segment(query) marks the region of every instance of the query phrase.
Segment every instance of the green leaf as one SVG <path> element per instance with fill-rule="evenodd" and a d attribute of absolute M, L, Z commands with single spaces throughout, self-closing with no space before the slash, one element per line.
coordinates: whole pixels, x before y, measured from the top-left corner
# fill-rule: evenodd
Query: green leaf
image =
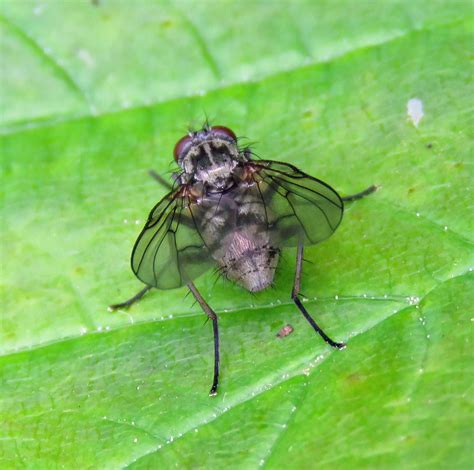
<path fill-rule="evenodd" d="M 468 209 L 472 196 L 472 69 L 468 60 L 473 27 L 470 2 L 398 1 L 193 2 L 189 1 L 127 3 L 102 0 L 94 3 L 37 3 L 4 1 L 0 7 L 2 73 L 0 102 L 2 221 L 2 315 L 0 329 L 1 422 L 0 461 L 3 468 L 222 468 L 296 468 L 467 468 L 471 467 L 472 404 L 472 213 Z M 333 351 L 316 336 L 289 299 L 295 252 L 289 249 L 278 270 L 274 288 L 254 296 L 207 273 L 196 284 L 220 317 L 222 366 L 220 394 L 208 398 L 213 363 L 211 326 L 183 289 L 150 293 L 129 311 L 107 312 L 107 304 L 125 299 L 142 288 L 129 269 L 129 252 L 150 209 L 166 192 L 146 175 L 149 167 L 165 175 L 172 170 L 172 147 L 189 125 L 199 126 L 206 117 L 248 137 L 261 157 L 291 162 L 348 195 L 375 183 L 382 187 L 374 195 L 348 205 L 341 227 L 330 240 L 307 250 L 302 289 L 310 312 L 333 338 L 349 343 L 345 351 Z M 296 330 L 282 341 L 274 336 L 288 322 Z M 424 111 L 419 123 L 407 106 L 420 101 Z"/>

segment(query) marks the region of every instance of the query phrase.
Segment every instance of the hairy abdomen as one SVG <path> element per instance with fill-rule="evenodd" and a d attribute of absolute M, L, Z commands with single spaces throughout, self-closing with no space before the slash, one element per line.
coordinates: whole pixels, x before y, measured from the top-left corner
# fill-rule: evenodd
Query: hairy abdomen
<path fill-rule="evenodd" d="M 223 256 L 217 260 L 221 268 L 224 275 L 229 279 L 241 285 L 251 292 L 257 292 L 266 288 L 272 284 L 279 256 L 279 250 L 270 246 L 268 240 L 263 240 L 259 237 L 249 234 L 247 230 L 234 232 L 233 238 L 227 246 L 227 250 Z"/>

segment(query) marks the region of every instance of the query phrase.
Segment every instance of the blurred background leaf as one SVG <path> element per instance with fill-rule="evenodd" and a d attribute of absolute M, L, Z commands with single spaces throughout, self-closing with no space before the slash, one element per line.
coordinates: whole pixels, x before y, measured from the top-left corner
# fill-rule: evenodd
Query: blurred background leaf
<path fill-rule="evenodd" d="M 473 27 L 471 2 L 410 1 L 173 2 L 2 2 L 0 7 L 1 53 L 0 125 L 2 169 L 2 313 L 0 333 L 1 420 L 0 461 L 3 468 L 176 468 L 292 468 L 367 467 L 468 468 L 472 466 L 472 257 L 472 69 L 469 61 Z M 222 341 L 222 386 L 218 398 L 207 398 L 213 368 L 211 327 L 183 289 L 151 293 L 130 311 L 107 312 L 106 305 L 129 297 L 141 287 L 129 269 L 129 252 L 150 209 L 165 192 L 146 173 L 150 167 L 167 176 L 173 171 L 172 147 L 189 125 L 199 127 L 207 115 L 213 123 L 231 127 L 263 157 L 291 162 L 348 195 L 374 183 L 383 186 L 374 196 L 348 206 L 342 226 L 328 242 L 307 250 L 303 286 L 309 309 L 333 338 L 349 342 L 345 352 L 333 351 L 317 338 L 289 300 L 295 252 L 287 252 L 277 274 L 275 288 L 253 296 L 209 273 L 196 283 L 220 317 Z M 406 110 L 411 99 L 421 100 L 424 114 L 418 123 Z M 295 333 L 280 341 L 274 336 L 285 323 L 293 324 Z"/>

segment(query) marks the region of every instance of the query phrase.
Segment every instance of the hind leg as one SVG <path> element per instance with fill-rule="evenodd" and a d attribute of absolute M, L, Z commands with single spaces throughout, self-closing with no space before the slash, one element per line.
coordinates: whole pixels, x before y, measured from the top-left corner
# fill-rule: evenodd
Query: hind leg
<path fill-rule="evenodd" d="M 375 185 L 371 185 L 371 186 L 364 190 L 358 193 L 351 195 L 343 197 L 341 197 L 342 201 L 347 202 L 348 202 L 360 199 L 376 191 L 379 187 Z"/>
<path fill-rule="evenodd" d="M 321 328 L 310 315 L 305 308 L 301 301 L 299 297 L 301 282 L 302 269 L 303 253 L 303 245 L 300 243 L 297 250 L 297 257 L 295 274 L 294 283 L 291 295 L 291 297 L 300 311 L 313 328 L 323 339 L 327 343 L 333 347 L 339 349 L 344 349 L 346 345 L 341 342 L 337 342 L 331 339 Z"/>

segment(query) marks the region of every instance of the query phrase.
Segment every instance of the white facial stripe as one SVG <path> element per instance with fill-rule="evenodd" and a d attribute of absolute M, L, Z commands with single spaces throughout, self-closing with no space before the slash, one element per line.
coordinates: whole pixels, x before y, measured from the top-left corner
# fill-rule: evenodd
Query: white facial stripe
<path fill-rule="evenodd" d="M 208 142 L 205 142 L 203 145 L 204 150 L 208 157 L 211 164 L 211 165 L 215 165 L 215 161 L 212 154 L 211 148 Z"/>

